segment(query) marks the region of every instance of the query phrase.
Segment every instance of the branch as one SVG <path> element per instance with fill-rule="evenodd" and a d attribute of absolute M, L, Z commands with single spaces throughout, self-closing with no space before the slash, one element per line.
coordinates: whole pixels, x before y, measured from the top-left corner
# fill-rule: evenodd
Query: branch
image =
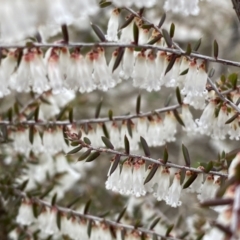
<path fill-rule="evenodd" d="M 78 120 L 73 121 L 72 123 L 68 121 L 47 121 L 43 122 L 39 121 L 40 122 L 36 122 L 33 120 L 23 121 L 17 122 L 13 122 L 5 120 L 0 121 L 0 125 L 12 126 L 25 125 L 30 125 L 49 126 L 62 126 L 74 124 L 79 125 L 83 124 L 100 123 L 116 121 L 120 121 L 144 117 L 151 116 L 155 113 L 161 113 L 171 111 L 177 109 L 181 107 L 179 104 L 171 106 L 157 109 L 150 111 L 144 113 L 127 115 L 123 115 L 112 117 L 112 119 L 106 118 L 108 117 L 102 118 L 94 118 Z"/>
<path fill-rule="evenodd" d="M 175 45 L 179 48 L 177 49 L 169 48 L 146 44 L 142 45 L 137 45 L 130 43 L 105 42 L 93 43 L 76 42 L 62 43 L 37 43 L 33 42 L 30 46 L 23 44 L 0 44 L 0 49 L 3 48 L 7 49 L 12 48 L 35 48 L 33 47 L 42 48 L 47 48 L 54 47 L 58 48 L 63 47 L 79 47 L 77 48 L 86 47 L 117 47 L 115 48 L 122 47 L 130 47 L 134 48 L 136 47 L 145 49 L 149 49 L 158 50 L 175 54 L 181 56 L 186 54 L 177 44 Z M 196 53 L 190 53 L 192 54 L 188 55 L 190 57 L 218 63 L 231 66 L 240 67 L 240 63 L 238 62 L 233 61 L 224 59 L 211 57 L 209 56 Z"/>
<path fill-rule="evenodd" d="M 167 240 L 180 240 L 179 238 L 169 237 L 161 235 L 157 233 L 152 230 L 149 230 L 145 228 L 140 227 L 136 227 L 132 225 L 125 224 L 117 222 L 103 218 L 93 215 L 80 213 L 74 210 L 57 205 L 53 205 L 58 209 L 56 210 L 66 214 L 72 213 L 70 214 L 72 215 L 89 220 L 97 221 L 98 222 L 102 222 L 110 226 L 112 226 L 120 229 L 123 228 L 127 230 L 131 230 L 138 231 L 141 233 L 143 233 L 157 236 L 161 239 L 163 238 Z M 10 193 L 23 198 L 29 198 L 29 197 L 26 193 L 19 190 L 15 188 L 13 188 L 6 186 L 1 185 L 1 188 L 4 188 L 11 189 Z M 30 197 L 31 201 L 40 205 L 44 205 L 45 207 L 52 208 L 53 206 L 48 202 L 43 200 L 36 197 Z"/>
<path fill-rule="evenodd" d="M 176 168 L 178 169 L 191 171 L 196 173 L 200 173 L 211 174 L 224 177 L 228 177 L 228 174 L 221 173 L 216 171 L 210 171 L 207 173 L 198 169 L 191 167 L 184 166 L 168 162 L 166 163 L 163 162 L 163 159 L 155 159 L 148 157 L 136 154 L 130 154 L 132 153 L 127 154 L 127 153 L 114 150 L 105 148 L 97 148 L 85 143 L 84 142 L 80 140 L 80 145 L 81 145 L 86 148 L 92 150 L 103 153 L 110 153 L 116 155 L 142 159 L 152 163 L 155 163 L 164 166 Z"/>

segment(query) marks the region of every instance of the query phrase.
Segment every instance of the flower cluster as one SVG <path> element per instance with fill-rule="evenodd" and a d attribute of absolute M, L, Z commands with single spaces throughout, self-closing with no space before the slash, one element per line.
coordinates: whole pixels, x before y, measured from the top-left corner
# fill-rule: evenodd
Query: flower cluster
<path fill-rule="evenodd" d="M 83 214 L 79 213 L 79 215 L 73 214 L 69 217 L 66 212 L 62 212 L 58 208 L 54 206 L 50 207 L 44 205 L 38 217 L 36 219 L 33 214 L 33 203 L 31 199 L 24 198 L 21 205 L 16 219 L 17 223 L 23 226 L 27 226 L 29 231 L 33 232 L 39 229 L 37 236 L 42 239 L 52 235 L 53 239 L 58 239 L 62 236 L 67 236 L 74 240 L 110 240 L 114 238 L 112 234 L 114 233 L 116 237 L 114 239 L 118 240 L 122 240 L 122 228 L 114 227 L 110 230 L 110 226 L 103 221 L 91 220 L 91 222 L 85 218 Z M 124 230 L 124 235 L 125 239 L 130 240 L 134 239 L 138 240 L 141 239 L 141 233 L 137 230 Z M 18 239 L 12 230 L 10 234 L 12 240 Z M 60 213 L 60 219 L 61 223 L 60 228 L 57 222 L 57 214 Z M 149 240 L 153 238 L 148 234 L 145 234 L 145 239 Z M 89 226 L 91 223 L 91 231 L 89 236 Z"/>
<path fill-rule="evenodd" d="M 38 154 L 38 158 L 37 160 L 33 158 L 31 162 L 28 162 L 26 169 L 24 169 L 21 175 L 17 180 L 20 184 L 26 180 L 29 180 L 25 190 L 31 190 L 36 189 L 39 184 L 42 184 L 49 178 L 55 179 L 53 178 L 57 175 L 57 184 L 54 185 L 53 189 L 49 195 L 49 196 L 53 196 L 56 192 L 59 200 L 64 197 L 64 193 L 73 187 L 76 182 L 80 179 L 84 171 L 76 164 L 70 163 L 64 154 L 58 154 L 54 157 L 46 153 Z"/>
<path fill-rule="evenodd" d="M 75 20 L 81 17 L 91 15 L 96 13 L 99 9 L 96 0 L 91 0 L 85 1 L 73 0 L 70 5 L 67 0 L 57 0 L 53 2 L 45 0 L 39 0 L 31 2 L 24 0 L 20 0 L 16 2 L 12 1 L 8 1 L 0 0 L 1 7 L 0 11 L 1 33 L 2 41 L 12 41 L 21 40 L 26 37 L 34 35 L 37 31 L 39 26 L 54 25 L 60 26 L 63 24 L 71 24 Z M 21 19 L 18 18 L 20 12 L 22 15 Z"/>
<path fill-rule="evenodd" d="M 171 168 L 158 165 L 156 172 L 150 180 L 145 185 L 144 183 L 149 174 L 156 166 L 151 164 L 148 167 L 146 171 L 145 166 L 145 162 L 141 159 L 134 159 L 130 158 L 122 163 L 122 166 L 118 165 L 114 172 L 111 171 L 114 164 L 115 159 L 112 160 L 109 170 L 108 174 L 108 178 L 105 184 L 107 189 L 117 192 L 124 195 L 133 195 L 137 197 L 144 196 L 148 192 L 152 193 L 155 198 L 159 201 L 164 200 L 169 206 L 176 207 L 181 205 L 180 197 L 183 190 L 183 186 L 186 181 L 191 177 L 193 173 L 191 171 L 187 171 L 183 185 L 181 182 L 181 172 L 176 172 Z M 203 173 L 199 173 L 194 181 L 187 190 L 191 192 L 195 192 L 198 193 L 198 197 L 201 201 L 210 198 L 214 197 L 217 190 L 220 185 L 220 177 L 211 175 L 208 175 L 204 181 Z"/>
<path fill-rule="evenodd" d="M 203 239 L 206 240 L 215 239 L 226 239 L 230 233 L 232 234 L 231 239 L 240 239 L 239 218 L 238 218 L 240 206 L 239 204 L 240 202 L 240 189 L 239 182 L 237 181 L 233 181 L 227 188 L 225 192 L 224 191 L 223 199 L 227 199 L 232 200 L 232 203 L 226 204 L 222 206 L 218 206 L 214 208 L 219 214 L 216 220 L 216 222 L 220 227 L 221 225 L 220 229 L 215 227 L 216 228 L 211 228 L 209 232 L 205 235 Z M 237 172 L 239 168 L 240 160 L 240 153 L 238 153 L 234 159 L 233 159 L 229 168 L 229 174 L 228 178 L 231 179 L 236 176 Z M 227 233 L 221 230 L 225 228 L 230 230 Z"/>
<path fill-rule="evenodd" d="M 156 3 L 158 1 L 154 0 L 119 0 L 121 1 L 117 0 L 114 0 L 112 1 L 115 6 L 120 7 L 129 7 L 133 5 L 134 5 L 138 8 L 149 7 L 153 7 Z"/>

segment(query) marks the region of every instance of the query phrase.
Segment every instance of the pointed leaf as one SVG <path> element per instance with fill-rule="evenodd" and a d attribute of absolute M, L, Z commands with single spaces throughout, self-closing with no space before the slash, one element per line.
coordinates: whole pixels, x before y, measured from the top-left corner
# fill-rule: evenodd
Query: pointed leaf
<path fill-rule="evenodd" d="M 213 48 L 214 56 L 217 60 L 218 57 L 219 49 L 218 44 L 216 40 L 214 40 L 214 44 Z"/>
<path fill-rule="evenodd" d="M 213 162 L 211 160 L 207 165 L 205 169 L 204 168 L 204 172 L 208 173 L 209 172 L 212 170 L 213 166 Z"/>
<path fill-rule="evenodd" d="M 90 154 L 86 160 L 86 162 L 91 162 L 100 156 L 100 152 L 94 152 Z"/>
<path fill-rule="evenodd" d="M 34 132 L 35 128 L 34 125 L 31 125 L 29 128 L 29 140 L 32 145 L 34 141 Z"/>
<path fill-rule="evenodd" d="M 184 144 L 182 144 L 182 150 L 183 154 L 186 164 L 186 166 L 190 167 L 190 163 L 191 163 L 189 154 L 188 150 Z"/>
<path fill-rule="evenodd" d="M 187 48 L 185 53 L 188 57 L 192 52 L 191 43 L 190 45 L 188 42 Z"/>
<path fill-rule="evenodd" d="M 39 110 L 39 106 L 37 106 L 37 108 L 35 110 L 34 114 L 34 118 L 35 122 L 38 122 Z"/>
<path fill-rule="evenodd" d="M 169 35 L 168 31 L 164 29 L 162 29 L 162 33 L 166 43 L 169 48 L 171 48 L 173 43 L 172 44 L 172 40 L 170 36 Z"/>
<path fill-rule="evenodd" d="M 29 181 L 29 179 L 26 180 L 22 183 L 21 184 L 18 188 L 19 189 L 22 191 L 24 191 L 24 190 L 26 187 Z"/>
<path fill-rule="evenodd" d="M 67 208 L 70 208 L 80 200 L 82 199 L 82 195 L 81 195 L 77 197 L 67 205 Z"/>
<path fill-rule="evenodd" d="M 194 182 L 198 175 L 198 174 L 194 172 L 193 174 L 192 172 L 192 174 L 188 180 L 187 180 L 183 186 L 183 189 L 185 189 L 189 187 L 190 187 L 190 185 Z"/>
<path fill-rule="evenodd" d="M 60 211 L 57 211 L 56 223 L 59 230 L 61 230 L 61 219 L 62 215 Z"/>
<path fill-rule="evenodd" d="M 130 136 L 130 137 L 134 136 L 132 134 L 132 124 L 133 124 L 131 120 L 129 118 L 127 121 L 127 129 Z"/>
<path fill-rule="evenodd" d="M 159 28 L 161 28 L 166 18 L 166 13 L 164 12 L 159 22 L 158 27 Z"/>
<path fill-rule="evenodd" d="M 63 24 L 61 27 L 63 37 L 64 43 L 68 43 L 69 41 L 69 39 L 68 28 L 66 24 Z"/>
<path fill-rule="evenodd" d="M 232 122 L 238 117 L 239 113 L 235 113 L 234 115 L 225 122 L 225 124 L 230 124 Z"/>
<path fill-rule="evenodd" d="M 125 48 L 121 47 L 118 49 L 118 53 L 115 61 L 113 66 L 112 73 L 117 69 L 121 62 L 124 54 Z"/>
<path fill-rule="evenodd" d="M 69 117 L 69 122 L 72 123 L 73 123 L 73 109 L 72 106 L 69 110 L 69 116 L 68 119 Z"/>
<path fill-rule="evenodd" d="M 91 203 L 91 199 L 89 199 L 86 204 L 84 208 L 83 214 L 85 215 L 88 214 Z"/>
<path fill-rule="evenodd" d="M 90 145 L 91 143 L 90 139 L 86 137 L 85 136 L 83 140 L 86 144 Z"/>
<path fill-rule="evenodd" d="M 90 155 L 91 151 L 91 149 L 89 149 L 81 155 L 78 159 L 78 161 L 84 160 L 85 159 Z"/>
<path fill-rule="evenodd" d="M 201 44 L 201 37 L 196 43 L 194 46 L 193 50 L 195 51 L 199 51 L 198 50 Z"/>
<path fill-rule="evenodd" d="M 156 225 L 157 225 L 161 218 L 162 217 L 159 217 L 155 219 L 151 224 L 149 228 L 151 230 L 153 230 Z"/>
<path fill-rule="evenodd" d="M 137 98 L 136 107 L 136 113 L 139 114 L 140 114 L 141 102 L 141 95 L 139 94 Z"/>
<path fill-rule="evenodd" d="M 38 204 L 33 202 L 32 207 L 32 211 L 35 218 L 37 218 L 39 214 L 39 205 Z"/>
<path fill-rule="evenodd" d="M 99 4 L 100 8 L 104 8 L 110 6 L 112 3 L 113 2 L 101 1 Z"/>
<path fill-rule="evenodd" d="M 169 236 L 169 235 L 172 230 L 174 226 L 175 225 L 170 225 L 167 229 L 165 236 Z"/>
<path fill-rule="evenodd" d="M 145 139 L 141 136 L 140 137 L 140 141 L 144 151 L 145 155 L 145 156 L 150 157 L 151 153 L 150 155 L 150 150 L 148 145 Z"/>
<path fill-rule="evenodd" d="M 91 26 L 95 33 L 102 42 L 105 42 L 106 40 L 105 36 L 103 32 L 100 28 L 101 27 L 99 27 L 96 25 L 91 23 Z"/>
<path fill-rule="evenodd" d="M 120 161 L 120 155 L 116 155 L 114 159 L 114 161 L 111 168 L 109 175 L 111 175 L 116 169 Z"/>
<path fill-rule="evenodd" d="M 9 108 L 7 114 L 9 123 L 10 122 L 12 122 L 13 109 L 11 108 Z"/>
<path fill-rule="evenodd" d="M 55 187 L 51 186 L 49 187 L 41 194 L 39 198 L 41 199 L 48 195 L 53 189 Z"/>
<path fill-rule="evenodd" d="M 181 169 L 180 176 L 180 184 L 182 185 L 184 181 L 186 173 L 186 170 L 185 169 Z"/>
<path fill-rule="evenodd" d="M 61 120 L 64 115 L 67 111 L 68 110 L 68 106 L 65 106 L 65 107 L 61 109 L 60 113 L 57 115 L 56 120 Z"/>
<path fill-rule="evenodd" d="M 170 34 L 170 38 L 173 38 L 174 37 L 175 27 L 174 23 L 173 22 L 170 27 L 170 32 L 169 30 Z"/>
<path fill-rule="evenodd" d="M 163 161 L 165 165 L 166 164 L 168 160 L 168 153 L 167 146 L 165 145 L 163 157 Z"/>
<path fill-rule="evenodd" d="M 211 69 L 208 75 L 210 79 L 211 78 L 214 76 L 215 70 L 216 69 L 212 68 Z"/>
<path fill-rule="evenodd" d="M 179 75 L 183 76 L 181 75 L 186 75 L 188 73 L 189 69 L 188 67 L 187 69 L 186 69 L 179 74 Z"/>
<path fill-rule="evenodd" d="M 114 147 L 110 141 L 109 139 L 104 136 L 101 137 L 101 138 L 106 147 L 110 149 L 114 149 Z"/>
<path fill-rule="evenodd" d="M 124 215 L 127 209 L 127 207 L 124 207 L 124 208 L 120 213 L 117 218 L 116 222 L 119 223 L 122 218 Z"/>
<path fill-rule="evenodd" d="M 139 35 L 139 29 L 135 22 L 134 23 L 133 30 L 134 42 L 137 46 L 138 45 Z"/>
<path fill-rule="evenodd" d="M 110 138 L 109 135 L 107 128 L 104 122 L 102 125 L 104 136 L 105 134 L 105 137 L 109 139 Z"/>
<path fill-rule="evenodd" d="M 111 121 L 113 120 L 113 111 L 110 109 L 108 112 L 108 116 Z"/>
<path fill-rule="evenodd" d="M 177 110 L 175 109 L 174 108 L 173 113 L 176 119 L 179 123 L 181 125 L 185 127 L 185 125 L 180 116 Z"/>
<path fill-rule="evenodd" d="M 99 118 L 100 113 L 102 105 L 102 99 L 101 99 L 97 106 L 95 113 L 95 118 Z"/>
<path fill-rule="evenodd" d="M 123 24 L 121 27 L 119 27 L 120 30 L 126 27 L 133 21 L 135 16 L 133 15 L 131 15 Z"/>
<path fill-rule="evenodd" d="M 128 155 L 130 152 L 130 148 L 129 141 L 126 135 L 125 134 L 124 139 L 125 151 Z"/>
<path fill-rule="evenodd" d="M 177 87 L 176 90 L 176 94 L 177 100 L 180 106 L 182 103 L 182 101 L 179 87 Z"/>
<path fill-rule="evenodd" d="M 88 223 L 87 228 L 87 232 L 89 239 L 91 239 L 92 225 L 92 221 L 94 220 L 89 220 Z"/>
<path fill-rule="evenodd" d="M 169 63 L 166 69 L 164 74 L 166 75 L 172 68 L 177 58 L 177 55 L 172 55 Z"/>
<path fill-rule="evenodd" d="M 237 87 L 238 74 L 237 73 L 233 73 L 229 75 L 228 78 L 228 79 L 231 83 L 233 87 L 233 89 L 236 89 Z"/>
<path fill-rule="evenodd" d="M 152 168 L 146 178 L 144 182 L 144 185 L 147 183 L 152 179 L 156 172 L 159 167 L 159 165 L 157 164 L 153 164 Z"/>
<path fill-rule="evenodd" d="M 68 155 L 74 154 L 78 152 L 82 149 L 82 146 L 79 146 L 69 151 L 67 154 Z"/>
<path fill-rule="evenodd" d="M 55 205 L 57 198 L 57 194 L 56 192 L 52 198 L 51 203 L 52 207 L 53 206 Z"/>
<path fill-rule="evenodd" d="M 159 34 L 158 35 L 147 43 L 148 45 L 152 45 L 157 42 L 163 37 L 161 36 L 163 35 Z"/>
<path fill-rule="evenodd" d="M 167 98 L 164 103 L 164 107 L 170 106 L 169 105 L 171 101 L 173 96 L 172 93 L 168 95 Z"/>

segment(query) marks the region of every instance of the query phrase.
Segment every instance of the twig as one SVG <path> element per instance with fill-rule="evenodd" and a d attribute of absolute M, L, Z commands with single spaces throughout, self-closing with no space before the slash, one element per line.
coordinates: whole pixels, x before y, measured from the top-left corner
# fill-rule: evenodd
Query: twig
<path fill-rule="evenodd" d="M 169 237 L 164 236 L 157 233 L 152 230 L 149 230 L 145 228 L 141 227 L 137 227 L 130 225 L 117 222 L 103 218 L 99 217 L 93 215 L 80 213 L 74 210 L 57 205 L 53 206 L 57 208 L 57 210 L 63 213 L 68 214 L 70 213 L 75 216 L 78 217 L 82 218 L 99 222 L 102 222 L 110 226 L 112 226 L 120 229 L 123 228 L 128 230 L 132 230 L 141 232 L 146 234 L 155 235 L 159 237 L 161 239 L 163 238 L 167 240 L 180 240 L 179 238 Z M 33 203 L 36 203 L 40 205 L 43 205 L 49 208 L 52 208 L 52 205 L 48 202 L 44 200 L 40 199 L 36 197 L 30 197 Z M 11 189 L 14 190 L 10 192 L 14 194 L 23 198 L 29 198 L 29 196 L 25 193 L 15 188 Z M 8 186 L 0 186 L 3 187 L 9 188 Z"/>
<path fill-rule="evenodd" d="M 155 159 L 136 154 L 132 154 L 132 153 L 127 154 L 127 153 L 114 150 L 106 148 L 97 148 L 87 144 L 81 141 L 81 145 L 86 148 L 89 149 L 99 152 L 106 153 L 111 153 L 111 154 L 123 156 L 135 158 L 140 158 L 149 162 L 159 164 L 163 166 L 171 167 L 183 170 L 188 170 L 197 173 L 205 173 L 205 172 L 195 168 L 191 167 L 184 166 L 168 162 L 164 164 L 162 159 Z M 224 177 L 228 177 L 228 174 L 226 174 L 214 171 L 209 171 L 209 172 L 205 174 L 211 174 Z"/>
<path fill-rule="evenodd" d="M 171 111 L 181 107 L 179 104 L 171 106 L 157 109 L 147 112 L 138 114 L 124 115 L 123 115 L 112 117 L 112 120 L 108 118 L 92 118 L 88 119 L 76 120 L 71 123 L 68 121 L 42 121 L 36 122 L 33 120 L 24 121 L 16 122 L 12 122 L 5 120 L 0 121 L 0 125 L 14 126 L 23 125 L 29 125 L 48 126 L 64 126 L 74 124 L 78 125 L 85 124 L 90 123 L 88 124 L 95 123 L 101 123 L 115 121 L 120 121 L 138 118 L 144 117 L 151 116 L 155 113 L 161 113 Z"/>

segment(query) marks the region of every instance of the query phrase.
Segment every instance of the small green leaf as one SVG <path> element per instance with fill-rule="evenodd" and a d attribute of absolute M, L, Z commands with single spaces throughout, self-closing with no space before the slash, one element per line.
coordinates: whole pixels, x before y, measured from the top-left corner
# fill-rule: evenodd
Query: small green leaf
<path fill-rule="evenodd" d="M 182 144 L 182 150 L 183 154 L 186 164 L 186 166 L 190 167 L 190 163 L 191 163 L 189 154 L 188 150 L 184 144 Z"/>
<path fill-rule="evenodd" d="M 68 28 L 66 24 L 63 24 L 61 27 L 63 37 L 64 43 L 68 43 L 69 41 L 69 39 Z"/>
<path fill-rule="evenodd" d="M 192 172 L 192 174 L 188 180 L 187 180 L 183 186 L 183 189 L 185 189 L 189 187 L 190 187 L 190 185 L 194 182 L 198 175 L 198 174 L 194 172 L 193 174 Z"/>
<path fill-rule="evenodd" d="M 168 150 L 166 144 L 165 146 L 163 156 L 163 160 L 164 164 L 166 164 L 168 160 Z"/>
<path fill-rule="evenodd" d="M 112 3 L 113 2 L 101 1 L 99 4 L 100 8 L 104 8 L 110 6 Z"/>
<path fill-rule="evenodd" d="M 159 164 L 155 164 L 155 162 L 152 166 L 152 167 L 144 182 L 144 185 L 150 181 L 152 179 L 156 172 L 159 167 Z"/>
<path fill-rule="evenodd" d="M 174 226 L 173 224 L 168 227 L 165 235 L 166 237 L 170 235 L 170 233 L 172 230 Z"/>
<path fill-rule="evenodd" d="M 129 119 L 127 121 L 127 129 L 130 136 L 131 138 L 132 136 L 132 126 L 133 122 Z"/>
<path fill-rule="evenodd" d="M 166 13 L 164 12 L 159 22 L 158 27 L 159 28 L 161 28 L 166 18 Z"/>
<path fill-rule="evenodd" d="M 207 165 L 205 169 L 204 167 L 204 172 L 208 173 L 209 172 L 212 170 L 213 166 L 213 162 L 211 160 Z"/>
<path fill-rule="evenodd" d="M 9 122 L 12 122 L 13 109 L 11 108 L 9 108 L 7 114 Z"/>
<path fill-rule="evenodd" d="M 74 154 L 78 152 L 82 149 L 82 146 L 79 146 L 69 151 L 67 154 L 68 155 Z"/>
<path fill-rule="evenodd" d="M 145 156 L 150 157 L 151 153 L 150 155 L 150 150 L 148 145 L 145 139 L 141 136 L 140 137 L 140 141 L 144 151 L 145 155 Z"/>
<path fill-rule="evenodd" d="M 31 125 L 29 128 L 29 140 L 32 145 L 34 141 L 34 133 L 35 129 L 34 125 Z"/>
<path fill-rule="evenodd" d="M 218 44 L 216 40 L 214 40 L 214 44 L 213 48 L 214 56 L 217 60 L 218 57 L 219 49 Z"/>
<path fill-rule="evenodd" d="M 178 56 L 173 54 L 171 57 L 171 58 L 166 69 L 164 74 L 166 75 L 172 68 L 177 58 L 177 57 Z"/>
<path fill-rule="evenodd" d="M 99 27 L 96 25 L 91 23 L 91 26 L 95 33 L 102 42 L 105 42 L 106 40 L 105 36 L 103 32 L 100 28 L 101 27 Z"/>
<path fill-rule="evenodd" d="M 92 225 L 92 221 L 94 221 L 90 219 L 88 222 L 87 228 L 87 232 L 89 239 L 91 239 Z"/>
<path fill-rule="evenodd" d="M 198 51 L 199 48 L 201 44 L 201 37 L 196 43 L 193 48 L 194 51 Z"/>
<path fill-rule="evenodd" d="M 134 21 L 133 32 L 134 40 L 134 44 L 138 45 L 139 35 L 139 29 L 135 22 Z"/>
<path fill-rule="evenodd" d="M 214 76 L 215 70 L 216 69 L 212 68 L 211 69 L 208 75 L 210 79 L 211 78 Z"/>
<path fill-rule="evenodd" d="M 202 240 L 205 234 L 206 233 L 203 233 L 199 234 L 195 240 Z"/>
<path fill-rule="evenodd" d="M 104 122 L 102 125 L 104 136 L 105 134 L 105 137 L 109 139 L 110 138 L 109 135 L 107 128 Z"/>
<path fill-rule="evenodd" d="M 34 118 L 35 122 L 38 122 L 39 111 L 39 107 L 38 105 L 34 112 Z"/>
<path fill-rule="evenodd" d="M 52 198 L 51 203 L 52 207 L 53 206 L 55 205 L 57 198 L 57 194 L 56 192 Z"/>
<path fill-rule="evenodd" d="M 162 33 L 166 43 L 169 48 L 171 48 L 173 43 L 172 44 L 172 40 L 170 36 L 169 35 L 168 31 L 164 29 L 162 29 Z"/>
<path fill-rule="evenodd" d="M 123 24 L 121 27 L 119 27 L 120 30 L 125 28 L 126 27 L 133 21 L 135 16 L 133 15 L 131 15 Z"/>
<path fill-rule="evenodd" d="M 187 48 L 185 53 L 188 57 L 192 52 L 192 50 L 191 45 L 192 44 L 188 43 Z"/>
<path fill-rule="evenodd" d="M 128 155 L 130 152 L 130 148 L 129 141 L 126 135 L 125 134 L 124 139 L 125 151 Z"/>
<path fill-rule="evenodd" d="M 155 25 L 151 24 L 144 24 L 140 27 L 143 29 L 149 29 L 149 30 Z"/>
<path fill-rule="evenodd" d="M 88 214 L 91 203 L 91 199 L 89 200 L 88 200 L 84 208 L 83 214 L 85 215 Z"/>
<path fill-rule="evenodd" d="M 238 117 L 239 113 L 238 112 L 236 113 L 230 118 L 224 123 L 226 124 L 230 124 L 232 122 Z"/>
<path fill-rule="evenodd" d="M 73 108 L 71 108 L 73 107 L 69 108 L 69 114 L 68 117 L 69 115 L 68 119 L 69 117 L 69 122 L 72 123 L 73 123 Z"/>
<path fill-rule="evenodd" d="M 111 109 L 108 111 L 108 116 L 110 121 L 111 120 L 112 122 L 113 118 L 113 111 Z"/>
<path fill-rule="evenodd" d="M 68 110 L 68 106 L 65 106 L 65 107 L 61 109 L 60 113 L 57 115 L 56 120 L 62 120 L 62 119 L 64 115 L 67 111 Z"/>
<path fill-rule="evenodd" d="M 173 113 L 176 119 L 179 123 L 181 125 L 185 127 L 185 125 L 180 116 L 177 110 L 175 109 L 174 108 Z"/>
<path fill-rule="evenodd" d="M 139 94 L 137 98 L 136 105 L 136 114 L 140 114 L 141 102 L 141 95 Z"/>
<path fill-rule="evenodd" d="M 156 225 L 157 225 L 161 218 L 162 217 L 159 217 L 155 219 L 154 220 L 150 225 L 149 229 L 152 230 L 153 230 Z"/>
<path fill-rule="evenodd" d="M 158 35 L 147 43 L 147 44 L 152 45 L 157 42 L 163 37 L 161 36 L 163 35 L 159 34 Z"/>
<path fill-rule="evenodd" d="M 238 74 L 237 73 L 233 73 L 229 75 L 228 78 L 228 79 L 231 83 L 233 87 L 233 89 L 236 89 L 237 87 Z"/>
<path fill-rule="evenodd" d="M 173 95 L 172 93 L 168 95 L 164 103 L 164 107 L 170 106 L 169 105 L 172 99 Z"/>
<path fill-rule="evenodd" d="M 120 155 L 116 155 L 114 159 L 114 161 L 111 168 L 109 175 L 111 175 L 116 169 L 119 163 L 120 159 Z"/>
<path fill-rule="evenodd" d="M 118 49 L 118 53 L 115 61 L 113 66 L 112 73 L 117 69 L 121 62 L 124 54 L 125 48 L 121 47 Z"/>
<path fill-rule="evenodd" d="M 124 215 L 127 209 L 127 207 L 124 207 L 124 208 L 120 213 L 117 218 L 116 222 L 119 223 L 122 218 Z"/>
<path fill-rule="evenodd" d="M 58 229 L 61 230 L 61 218 L 62 216 L 60 211 L 57 211 L 57 216 L 56 221 Z"/>
<path fill-rule="evenodd" d="M 55 187 L 51 186 L 49 187 L 41 194 L 39 198 L 41 199 L 48 195 L 53 189 Z"/>
<path fill-rule="evenodd" d="M 37 218 L 39 214 L 39 205 L 37 203 L 33 203 L 32 206 L 32 211 L 35 218 Z"/>
<path fill-rule="evenodd" d="M 102 99 L 101 99 L 97 106 L 95 113 L 95 118 L 99 118 L 100 113 L 102 105 Z"/>
<path fill-rule="evenodd" d="M 180 174 L 180 184 L 182 185 L 184 181 L 186 173 L 186 170 L 185 169 L 181 169 Z"/>
<path fill-rule="evenodd" d="M 188 67 L 187 69 L 186 69 L 180 73 L 181 77 L 183 75 L 186 75 L 188 73 L 189 69 Z"/>
<path fill-rule="evenodd" d="M 100 156 L 100 152 L 94 152 L 90 154 L 86 160 L 86 162 L 91 162 Z"/>
<path fill-rule="evenodd" d="M 18 188 L 19 189 L 22 191 L 24 191 L 24 190 L 26 187 L 29 181 L 29 179 L 26 180 L 22 183 L 21 184 Z"/>
<path fill-rule="evenodd" d="M 170 38 L 173 38 L 174 37 L 175 27 L 174 23 L 173 22 L 170 27 L 170 32 L 169 30 L 170 34 Z"/>
<path fill-rule="evenodd" d="M 104 136 L 101 137 L 101 138 L 106 147 L 110 149 L 114 149 L 114 147 L 110 141 L 109 139 Z"/>
<path fill-rule="evenodd" d="M 86 144 L 90 145 L 91 143 L 90 139 L 86 137 L 85 136 L 83 140 Z"/>
<path fill-rule="evenodd" d="M 78 159 L 78 161 L 84 160 L 85 159 L 90 155 L 91 151 L 91 149 L 89 149 L 81 155 Z"/>
<path fill-rule="evenodd" d="M 177 100 L 180 106 L 182 103 L 182 101 L 179 87 L 177 87 L 176 90 L 176 94 Z"/>

